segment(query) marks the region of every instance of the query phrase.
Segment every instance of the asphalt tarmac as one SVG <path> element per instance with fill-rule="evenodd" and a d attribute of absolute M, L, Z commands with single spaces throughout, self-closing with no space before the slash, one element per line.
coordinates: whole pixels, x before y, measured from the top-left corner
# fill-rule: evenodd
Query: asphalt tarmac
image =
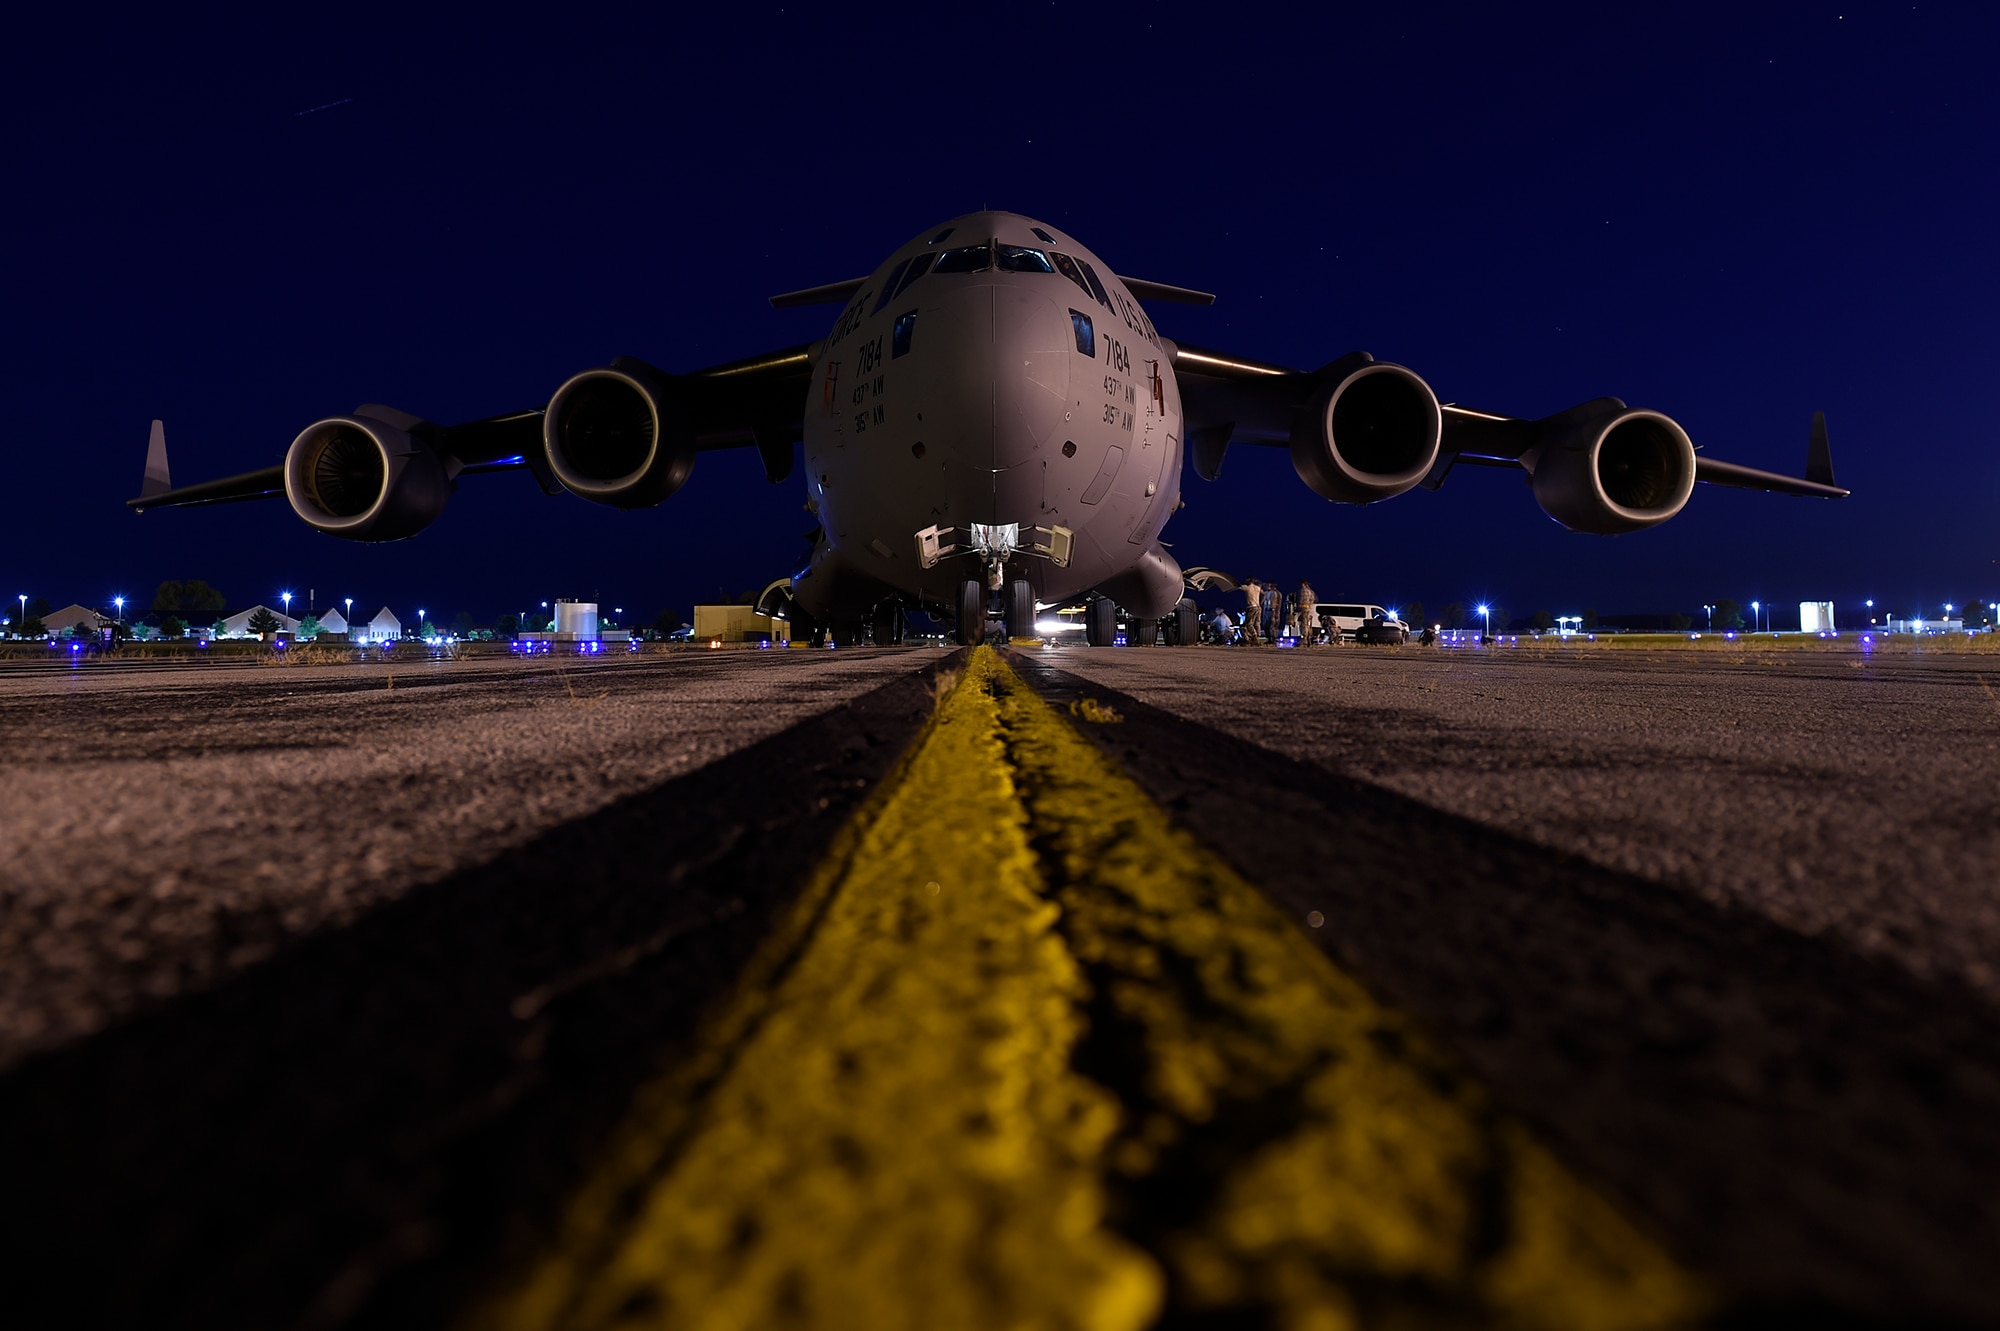
<path fill-rule="evenodd" d="M 0 671 L 0 726 L 28 740 L 0 776 L 0 836 L 22 849 L 0 884 L 0 1244 L 20 1265 L 28 1324 L 431 1325 L 461 1317 L 502 1272 L 546 1257 L 555 1223 L 662 1077 L 684 1076 L 777 937 L 799 928 L 816 865 L 905 773 L 897 764 L 932 716 L 941 652 L 685 653 L 572 667 L 505 661 L 367 666 Z M 1330 959 L 1490 1088 L 1490 1098 L 1718 1298 L 1720 1325 L 1999 1324 L 2000 1020 L 1992 961 L 2000 917 L 2000 709 L 1991 657 L 1732 652 L 1065 650 L 1010 653 L 1023 678 Z M 1253 1292 L 1210 1308 L 1163 1219 L 1200 1192 L 1186 1162 L 1107 1192 L 1110 1222 L 1163 1270 L 1161 1326 L 1285 1321 Z M 1353 1277 L 1386 1321 L 1458 1326 L 1508 1321 L 1464 1286 Z M 1273 1131 L 1270 1098 L 1222 1112 L 1197 1135 L 1212 1164 Z M 1077 1064 L 1139 1115 L 1144 1096 L 1086 1039 Z M 1029 783 L 1028 836 L 1057 889 L 1063 871 Z M 726 1079 L 687 1092 L 697 1103 L 733 1094 Z"/>

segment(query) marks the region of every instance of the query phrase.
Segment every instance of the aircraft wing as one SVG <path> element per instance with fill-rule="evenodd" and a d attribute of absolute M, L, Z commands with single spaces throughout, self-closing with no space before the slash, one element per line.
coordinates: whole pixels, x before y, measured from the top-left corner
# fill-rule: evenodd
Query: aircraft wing
<path fill-rule="evenodd" d="M 612 370 L 640 375 L 664 385 L 685 416 L 696 450 L 756 446 L 772 483 L 783 480 L 791 471 L 793 444 L 802 436 L 804 408 L 810 383 L 812 344 L 806 344 L 673 376 L 630 357 L 612 361 Z M 377 404 L 364 404 L 352 414 L 385 423 L 424 443 L 439 457 L 449 478 L 492 471 L 527 470 L 549 495 L 563 490 L 548 464 L 543 441 L 544 407 L 534 407 L 458 424 L 438 424 Z M 283 464 L 177 488 L 171 485 L 161 424 L 155 421 L 141 495 L 127 501 L 133 510 L 211 505 L 283 496 L 286 492 Z"/>
<path fill-rule="evenodd" d="M 1325 385 L 1374 362 L 1366 353 L 1354 353 L 1316 371 L 1304 371 L 1184 343 L 1172 343 L 1174 370 L 1182 391 L 1186 434 L 1196 471 L 1206 480 L 1216 479 L 1230 443 L 1289 446 L 1296 417 Z M 1440 404 L 1441 434 L 1438 456 L 1421 484 L 1436 489 L 1456 463 L 1525 469 L 1524 457 L 1550 439 L 1553 432 L 1582 420 L 1627 411 L 1625 404 L 1617 398 L 1599 398 L 1544 419 L 1519 418 L 1448 403 Z M 1802 496 L 1840 498 L 1851 493 L 1834 483 L 1823 413 L 1815 413 L 1804 477 L 1790 476 L 1695 454 L 1695 482 Z"/>

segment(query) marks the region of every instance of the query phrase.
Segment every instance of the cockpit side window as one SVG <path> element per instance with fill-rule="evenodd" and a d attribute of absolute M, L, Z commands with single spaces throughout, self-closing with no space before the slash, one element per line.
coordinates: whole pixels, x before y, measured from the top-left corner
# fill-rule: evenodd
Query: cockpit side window
<path fill-rule="evenodd" d="M 912 257 L 910 268 L 900 284 L 894 287 L 895 294 L 899 295 L 905 291 L 929 270 L 933 256 L 927 253 Z"/>
<path fill-rule="evenodd" d="M 900 358 L 910 351 L 914 327 L 918 314 L 917 310 L 911 310 L 896 317 L 892 333 L 892 358 Z"/>
<path fill-rule="evenodd" d="M 937 245 L 941 243 L 953 234 L 954 227 L 946 227 L 929 239 L 927 243 L 933 246 Z"/>
<path fill-rule="evenodd" d="M 985 244 L 949 249 L 940 254 L 933 269 L 934 273 L 964 273 L 985 271 L 991 267 L 992 246 Z"/>
<path fill-rule="evenodd" d="M 1002 271 L 1019 272 L 1053 273 L 1054 269 L 1046 255 L 1039 250 L 1014 245 L 996 244 L 997 267 Z"/>
<path fill-rule="evenodd" d="M 1090 316 L 1071 308 L 1069 312 L 1073 327 L 1077 349 L 1082 354 L 1094 357 L 1094 327 Z"/>
<path fill-rule="evenodd" d="M 911 262 L 907 257 L 897 264 L 885 282 L 870 314 L 879 314 L 887 305 L 899 288 L 899 284 Z"/>
<path fill-rule="evenodd" d="M 1093 295 L 1104 308 L 1115 311 L 1106 289 L 1090 264 L 1086 261 L 1078 261 Z"/>
<path fill-rule="evenodd" d="M 1058 273 L 1072 281 L 1083 293 L 1088 298 L 1095 299 L 1095 294 L 1085 279 L 1076 260 L 1059 252 L 1052 252 L 1050 256 Z"/>
<path fill-rule="evenodd" d="M 1050 234 L 1039 226 L 1035 226 L 1030 229 L 1036 236 L 1046 243 L 1051 244 L 1055 244 L 1055 237 Z"/>

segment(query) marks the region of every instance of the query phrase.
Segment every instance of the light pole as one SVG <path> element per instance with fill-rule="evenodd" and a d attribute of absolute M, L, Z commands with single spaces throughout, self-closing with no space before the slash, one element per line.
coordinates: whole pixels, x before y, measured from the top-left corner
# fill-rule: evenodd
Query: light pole
<path fill-rule="evenodd" d="M 281 599 L 285 608 L 285 614 L 289 619 L 289 603 L 294 595 L 288 591 L 281 593 Z"/>
<path fill-rule="evenodd" d="M 417 612 L 419 616 L 419 638 L 427 637 L 424 633 L 425 610 L 420 607 Z"/>
<path fill-rule="evenodd" d="M 122 611 L 125 600 L 122 596 L 114 597 L 114 603 L 117 613 L 117 620 L 122 623 Z"/>
<path fill-rule="evenodd" d="M 1867 609 L 1871 612 L 1869 618 L 1872 627 L 1875 622 L 1875 618 L 1872 613 L 1874 603 L 1872 598 L 1866 600 L 1865 604 Z"/>
<path fill-rule="evenodd" d="M 1757 601 L 1753 600 L 1752 604 L 1753 612 L 1753 632 L 1761 631 L 1761 603 Z"/>
<path fill-rule="evenodd" d="M 352 598 L 344 598 L 346 609 L 345 619 L 349 642 L 354 641 L 354 626 L 352 620 Z"/>
<path fill-rule="evenodd" d="M 1483 626 L 1482 640 L 1490 638 L 1490 605 L 1482 603 L 1476 607 L 1476 611 L 1483 617 Z"/>
<path fill-rule="evenodd" d="M 1704 603 L 1704 608 L 1706 615 L 1707 630 L 1712 632 L 1713 628 L 1713 617 L 1714 605 Z"/>
<path fill-rule="evenodd" d="M 18 596 L 20 604 L 20 617 L 16 620 L 16 625 L 19 636 L 25 637 L 25 605 L 26 597 L 24 593 Z"/>

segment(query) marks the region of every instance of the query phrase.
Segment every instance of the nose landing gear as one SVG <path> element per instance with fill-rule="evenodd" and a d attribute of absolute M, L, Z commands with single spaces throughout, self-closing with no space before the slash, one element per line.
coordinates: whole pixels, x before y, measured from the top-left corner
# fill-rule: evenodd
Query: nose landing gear
<path fill-rule="evenodd" d="M 1117 621 L 1116 604 L 1107 598 L 1100 598 L 1087 603 L 1085 610 L 1085 636 L 1087 645 L 1094 647 L 1108 647 L 1115 644 Z"/>
<path fill-rule="evenodd" d="M 984 585 L 979 581 L 968 579 L 959 584 L 956 611 L 956 640 L 960 645 L 971 646 L 983 642 L 986 628 L 987 594 Z"/>
<path fill-rule="evenodd" d="M 1035 598 L 1030 584 L 1025 580 L 1018 579 L 1009 583 L 1007 590 L 1005 619 L 1007 633 L 1010 639 L 1036 637 L 1035 620 Z"/>

